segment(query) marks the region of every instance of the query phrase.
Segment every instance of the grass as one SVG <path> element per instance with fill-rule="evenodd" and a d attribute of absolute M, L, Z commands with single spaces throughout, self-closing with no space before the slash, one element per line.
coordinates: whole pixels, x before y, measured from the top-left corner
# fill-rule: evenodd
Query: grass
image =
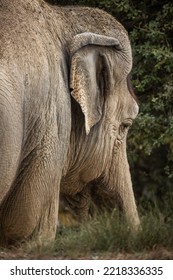
<path fill-rule="evenodd" d="M 135 234 L 131 232 L 130 228 L 122 218 L 121 219 L 116 211 L 111 214 L 106 212 L 85 223 L 84 223 L 79 226 L 67 227 L 62 227 L 58 232 L 54 249 L 57 254 L 64 255 L 74 258 L 81 255 L 96 254 L 112 254 L 110 253 L 118 254 L 123 252 L 128 254 L 143 253 L 161 248 L 165 248 L 166 250 L 173 251 L 173 216 L 167 216 L 163 214 L 157 209 L 155 209 L 146 214 L 141 217 L 141 230 Z"/>

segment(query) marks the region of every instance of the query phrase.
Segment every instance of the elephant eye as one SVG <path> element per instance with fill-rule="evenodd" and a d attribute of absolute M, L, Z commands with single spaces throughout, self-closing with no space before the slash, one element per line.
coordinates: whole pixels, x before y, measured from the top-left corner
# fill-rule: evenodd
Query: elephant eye
<path fill-rule="evenodd" d="M 129 125 L 125 123 L 121 125 L 122 127 L 122 129 L 128 129 L 129 127 Z"/>
<path fill-rule="evenodd" d="M 132 120 L 128 119 L 128 120 L 123 121 L 121 125 L 124 129 L 126 129 L 130 128 L 130 127 L 132 124 Z"/>
<path fill-rule="evenodd" d="M 119 128 L 119 136 L 122 140 L 124 138 L 125 134 L 132 124 L 132 121 L 130 120 L 125 120 L 127 121 L 123 121 Z"/>

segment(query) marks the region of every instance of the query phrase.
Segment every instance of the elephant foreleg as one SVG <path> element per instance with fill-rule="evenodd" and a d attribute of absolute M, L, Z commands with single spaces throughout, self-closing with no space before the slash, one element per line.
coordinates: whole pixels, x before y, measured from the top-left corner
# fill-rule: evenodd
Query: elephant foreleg
<path fill-rule="evenodd" d="M 32 151 L 23 161 L 17 177 L 8 195 L 1 205 L 1 211 L 0 215 L 1 223 L 1 236 L 3 233 L 3 239 L 7 244 L 11 243 L 15 243 L 19 241 L 32 240 L 40 243 L 50 243 L 55 237 L 58 211 L 59 191 L 60 180 L 62 168 L 58 162 L 58 152 L 56 148 L 47 143 L 43 148 L 43 146 Z"/>
<path fill-rule="evenodd" d="M 3 84 L 0 76 L 0 204 L 9 191 L 14 180 L 18 169 L 21 153 L 22 146 L 23 130 L 23 126 L 22 113 L 19 106 L 15 100 L 12 96 L 13 92 L 8 92 L 6 88 L 8 85 Z"/>

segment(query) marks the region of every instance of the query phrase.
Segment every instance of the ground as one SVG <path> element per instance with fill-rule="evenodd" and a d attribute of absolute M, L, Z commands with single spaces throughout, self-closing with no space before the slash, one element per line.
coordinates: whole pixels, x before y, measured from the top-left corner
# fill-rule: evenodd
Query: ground
<path fill-rule="evenodd" d="M 169 251 L 168 249 L 164 248 L 153 248 L 153 250 L 151 251 L 139 253 L 123 253 L 123 252 L 115 254 L 116 253 L 109 253 L 104 252 L 100 253 L 101 252 L 89 253 L 80 255 L 76 255 L 76 257 L 68 255 L 61 255 L 54 252 L 30 253 L 25 252 L 20 249 L 4 250 L 0 250 L 0 260 L 38 260 L 36 259 L 43 260 L 61 260 L 65 259 L 72 260 L 70 259 L 85 260 L 99 260 L 103 259 L 108 260 L 172 260 L 173 258 L 173 251 Z"/>

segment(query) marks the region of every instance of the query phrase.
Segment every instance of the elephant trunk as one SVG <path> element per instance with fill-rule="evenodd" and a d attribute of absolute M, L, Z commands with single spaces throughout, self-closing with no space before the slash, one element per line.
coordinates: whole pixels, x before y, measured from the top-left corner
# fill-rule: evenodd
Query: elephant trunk
<path fill-rule="evenodd" d="M 108 186 L 110 189 L 110 191 L 116 199 L 118 204 L 120 208 L 124 213 L 127 221 L 130 225 L 133 231 L 135 231 L 139 228 L 140 222 L 135 201 L 130 172 L 129 166 L 127 158 L 126 147 L 126 142 L 124 141 L 114 156 L 114 158 L 111 164 L 107 170 L 106 179 Z"/>
<path fill-rule="evenodd" d="M 120 201 L 121 207 L 125 214 L 127 220 L 131 225 L 134 230 L 138 229 L 140 222 L 138 214 L 135 200 L 134 195 L 131 178 L 130 170 L 127 157 L 126 148 L 126 141 L 123 142 L 122 147 L 119 152 L 118 159 L 119 164 L 117 170 L 117 174 L 115 174 L 116 182 L 116 193 L 117 191 L 119 198 L 120 196 Z"/>

